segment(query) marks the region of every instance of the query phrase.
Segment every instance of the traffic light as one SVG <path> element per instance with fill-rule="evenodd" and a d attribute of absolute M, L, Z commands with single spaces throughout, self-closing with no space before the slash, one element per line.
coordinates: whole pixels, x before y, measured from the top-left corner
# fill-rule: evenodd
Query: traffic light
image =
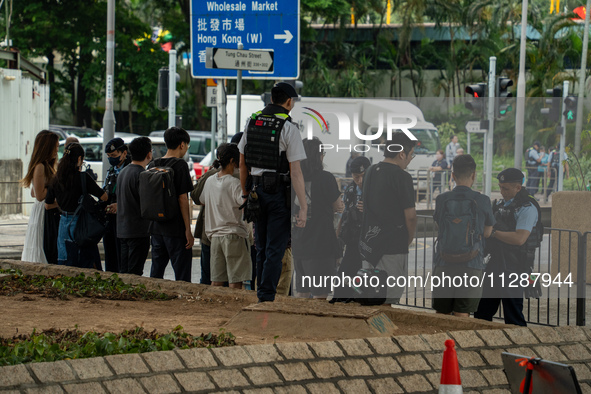
<path fill-rule="evenodd" d="M 563 114 L 566 118 L 566 122 L 570 123 L 576 121 L 577 109 L 578 98 L 574 96 L 567 96 L 564 100 L 564 106 L 565 110 L 564 110 Z"/>
<path fill-rule="evenodd" d="M 509 97 L 510 98 L 513 96 L 511 92 L 508 91 L 508 87 L 512 86 L 513 82 L 511 79 L 503 77 L 498 77 L 497 79 L 495 99 L 495 113 L 498 118 L 505 116 L 507 112 L 512 111 L 512 106 L 507 102 Z"/>
<path fill-rule="evenodd" d="M 159 70 L 158 84 L 157 95 L 157 107 L 161 110 L 165 110 L 168 108 L 169 100 L 169 71 L 168 67 L 164 67 Z M 180 75 L 176 72 L 176 82 L 180 82 Z M 175 91 L 175 97 L 179 97 L 179 93 Z"/>
<path fill-rule="evenodd" d="M 469 85 L 465 87 L 465 92 L 473 96 L 475 100 L 468 101 L 465 103 L 465 107 L 473 112 L 474 115 L 480 116 L 484 114 L 485 104 L 485 100 L 487 87 L 487 83 L 479 83 L 477 84 Z"/>
<path fill-rule="evenodd" d="M 546 90 L 546 95 L 553 98 L 545 98 L 545 104 L 550 106 L 540 110 L 541 114 L 546 115 L 551 122 L 558 122 L 560 117 L 560 108 L 562 93 L 562 87 L 554 87 L 556 88 Z"/>

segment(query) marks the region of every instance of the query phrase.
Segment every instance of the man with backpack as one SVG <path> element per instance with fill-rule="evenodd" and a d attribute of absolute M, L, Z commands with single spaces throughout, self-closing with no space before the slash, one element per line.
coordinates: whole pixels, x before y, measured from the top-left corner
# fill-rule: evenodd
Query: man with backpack
<path fill-rule="evenodd" d="M 172 204 L 162 204 L 158 207 L 164 211 L 170 207 L 170 213 L 162 214 L 164 220 L 153 220 L 150 227 L 152 250 L 152 264 L 150 277 L 157 278 L 163 278 L 165 269 L 170 259 L 175 275 L 175 279 L 184 281 L 191 282 L 192 250 L 194 239 L 190 225 L 190 215 L 188 193 L 193 190 L 193 186 L 186 161 L 183 158 L 189 149 L 190 143 L 190 137 L 186 130 L 178 127 L 170 127 L 165 131 L 164 136 L 167 152 L 162 158 L 154 160 L 149 166 L 146 176 L 154 174 L 172 174 L 172 185 L 167 185 L 164 191 L 160 186 L 150 192 L 144 190 L 141 195 L 143 205 L 148 204 L 151 198 L 158 198 L 161 193 L 172 194 Z M 142 179 L 144 172 L 140 177 L 140 189 L 142 190 Z M 146 217 L 144 208 L 142 208 L 142 217 Z M 156 182 L 157 187 L 163 182 Z"/>
<path fill-rule="evenodd" d="M 414 239 L 417 221 L 415 205 L 415 195 L 412 176 L 405 170 L 414 157 L 415 140 L 411 140 L 407 135 L 401 132 L 392 133 L 391 139 L 387 140 L 384 147 L 384 160 L 370 167 L 365 173 L 363 187 L 364 209 L 360 234 L 359 249 L 363 262 L 363 267 L 371 274 L 380 277 L 379 287 L 372 290 L 386 289 L 385 300 L 380 293 L 376 298 L 382 298 L 381 303 L 397 304 L 404 291 L 404 287 L 387 287 L 383 281 L 388 276 L 396 277 L 407 276 L 409 246 Z M 372 298 L 362 293 L 361 298 Z"/>
<path fill-rule="evenodd" d="M 503 199 L 493 204 L 493 211 L 496 222 L 487 243 L 485 253 L 490 253 L 490 260 L 486 268 L 486 278 L 482 298 L 474 317 L 491 321 L 502 301 L 505 323 L 526 326 L 526 322 L 523 313 L 523 298 L 524 292 L 527 297 L 540 297 L 539 288 L 532 288 L 529 284 L 523 285 L 522 277 L 526 275 L 528 280 L 533 269 L 536 248 L 540 246 L 543 235 L 543 226 L 541 222 L 541 210 L 535 198 L 528 194 L 527 189 L 522 186 L 523 180 L 523 173 L 515 168 L 508 168 L 498 174 L 499 186 Z M 518 278 L 515 283 L 519 283 L 519 287 L 509 287 L 509 281 Z M 500 280 L 504 277 L 505 281 Z"/>
<path fill-rule="evenodd" d="M 436 199 L 436 206 L 433 218 L 438 226 L 438 234 L 435 252 L 433 276 L 438 277 L 447 276 L 451 277 L 476 276 L 480 278 L 484 269 L 484 239 L 489 237 L 493 228 L 494 220 L 489 197 L 471 189 L 476 177 L 476 164 L 471 155 L 461 155 L 454 158 L 452 176 L 457 186 L 452 190 L 439 195 Z M 466 317 L 477 310 L 482 291 L 478 286 L 465 286 L 463 287 L 439 287 L 434 289 L 432 306 L 438 313 L 451 314 L 455 316 Z"/>

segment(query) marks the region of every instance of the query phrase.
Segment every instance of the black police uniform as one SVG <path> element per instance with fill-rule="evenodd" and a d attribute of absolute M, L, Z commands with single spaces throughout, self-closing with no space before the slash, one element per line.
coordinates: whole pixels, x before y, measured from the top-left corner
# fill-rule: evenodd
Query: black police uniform
<path fill-rule="evenodd" d="M 291 234 L 290 227 L 291 212 L 288 206 L 291 193 L 291 186 L 289 174 L 289 163 L 285 152 L 280 152 L 280 138 L 286 122 L 292 122 L 286 109 L 279 105 L 271 104 L 262 110 L 252 115 L 245 133 L 247 141 L 244 147 L 244 156 L 247 167 L 274 171 L 266 171 L 259 175 L 253 175 L 252 179 L 260 205 L 260 212 L 255 222 L 255 241 L 257 253 L 257 296 L 260 301 L 274 301 L 276 290 L 282 270 L 282 260 Z"/>
<path fill-rule="evenodd" d="M 103 240 L 105 255 L 105 270 L 118 273 L 120 265 L 120 252 L 121 248 L 119 239 L 117 237 L 117 227 L 116 214 L 107 213 L 108 224 Z M 112 204 L 117 202 L 116 194 L 117 180 L 120 171 L 126 166 L 131 163 L 131 157 L 128 155 L 119 168 L 111 167 L 108 171 L 105 179 L 105 183 L 103 188 L 108 195 L 108 199 L 106 205 Z"/>
<path fill-rule="evenodd" d="M 486 275 L 493 274 L 495 288 L 485 287 L 482 298 L 474 317 L 491 321 L 502 301 L 505 323 L 526 326 L 526 322 L 523 313 L 523 299 L 524 289 L 520 287 L 516 288 L 509 288 L 508 285 L 512 274 L 517 274 L 521 280 L 520 275 L 524 273 L 529 275 L 532 271 L 534 264 L 536 247 L 539 247 L 543 233 L 543 227 L 541 227 L 541 210 L 535 198 L 528 194 L 527 189 L 523 187 L 507 207 L 503 199 L 493 204 L 493 212 L 496 222 L 494 230 L 511 232 L 516 230 L 517 223 L 516 212 L 521 208 L 534 205 L 538 213 L 538 219 L 525 243 L 520 246 L 510 245 L 495 238 L 487 238 L 485 254 L 490 253 L 491 257 L 486 269 Z M 517 182 L 521 182 L 523 177 L 520 171 L 512 168 L 509 172 L 504 171 L 499 174 L 499 178 L 505 176 L 510 183 L 514 177 Z M 504 289 L 501 285 L 499 274 L 504 274 Z M 489 281 L 485 281 L 485 286 L 491 285 Z"/>

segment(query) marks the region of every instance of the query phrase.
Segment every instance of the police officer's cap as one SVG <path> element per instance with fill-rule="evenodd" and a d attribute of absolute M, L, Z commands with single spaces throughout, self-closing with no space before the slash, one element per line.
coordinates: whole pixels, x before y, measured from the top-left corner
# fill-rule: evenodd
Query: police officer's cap
<path fill-rule="evenodd" d="M 288 83 L 284 82 L 279 82 L 274 85 L 274 86 L 282 90 L 288 97 L 293 98 L 299 98 L 298 94 L 293 86 Z"/>
<path fill-rule="evenodd" d="M 121 138 L 113 138 L 106 144 L 105 149 L 105 153 L 111 153 L 121 149 L 125 149 L 127 148 L 124 142 Z"/>
<path fill-rule="evenodd" d="M 500 184 L 501 183 L 517 183 L 522 184 L 524 176 L 522 172 L 519 170 L 515 168 L 507 168 L 498 174 L 497 178 Z"/>
<path fill-rule="evenodd" d="M 351 163 L 350 167 L 351 173 L 359 174 L 363 174 L 371 164 L 369 159 L 367 157 L 363 156 L 359 156 L 354 159 Z"/>
<path fill-rule="evenodd" d="M 231 142 L 230 143 L 238 145 L 240 142 L 243 135 L 243 132 L 238 132 L 231 138 Z"/>

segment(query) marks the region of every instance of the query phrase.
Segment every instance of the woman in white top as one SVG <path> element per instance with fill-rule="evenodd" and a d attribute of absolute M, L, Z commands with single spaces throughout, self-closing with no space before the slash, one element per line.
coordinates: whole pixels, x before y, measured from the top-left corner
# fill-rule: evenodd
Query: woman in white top
<path fill-rule="evenodd" d="M 55 175 L 57 160 L 57 155 L 59 144 L 59 138 L 56 134 L 47 130 L 43 130 L 36 135 L 32 156 L 26 176 L 21 181 L 22 187 L 31 187 L 31 196 L 36 199 L 31 209 L 21 260 L 27 262 L 48 263 L 43 249 L 44 229 L 45 206 L 44 202 L 47 191 L 47 187 Z M 48 206 L 48 209 L 55 208 L 52 206 Z"/>
<path fill-rule="evenodd" d="M 241 288 L 244 281 L 251 280 L 252 268 L 247 224 L 242 218 L 242 212 L 239 208 L 243 202 L 241 185 L 238 176 L 238 171 L 240 154 L 237 145 L 224 143 L 218 147 L 218 159 L 212 164 L 216 168 L 222 168 L 219 172 L 207 179 L 200 197 L 200 201 L 205 207 L 205 233 L 211 241 L 211 254 L 210 261 L 212 286 L 221 286 L 227 281 L 232 288 Z"/>

